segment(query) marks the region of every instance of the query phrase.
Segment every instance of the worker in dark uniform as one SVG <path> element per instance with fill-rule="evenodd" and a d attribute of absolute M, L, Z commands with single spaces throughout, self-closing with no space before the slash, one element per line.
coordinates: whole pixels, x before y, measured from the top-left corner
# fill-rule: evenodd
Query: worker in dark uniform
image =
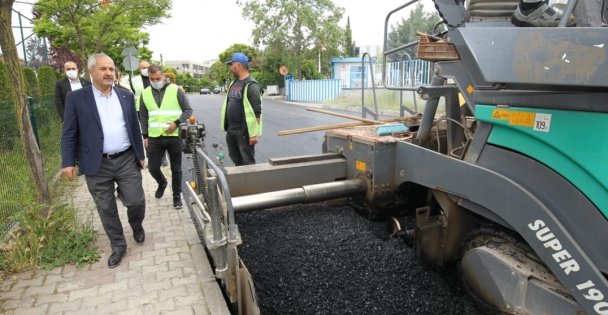
<path fill-rule="evenodd" d="M 221 129 L 226 132 L 226 142 L 231 160 L 237 166 L 255 164 L 255 154 L 254 147 L 258 142 L 259 138 L 262 134 L 262 107 L 260 87 L 256 80 L 250 76 L 249 69 L 249 59 L 244 53 L 238 52 L 232 56 L 231 60 L 227 62 L 236 79 L 231 83 L 221 111 Z"/>
<path fill-rule="evenodd" d="M 144 146 L 148 148 L 149 172 L 159 185 L 154 196 L 158 199 L 162 198 L 168 183 L 160 168 L 163 155 L 168 152 L 170 161 L 173 195 L 173 204 L 176 209 L 182 208 L 181 195 L 182 190 L 181 149 L 178 133 L 179 124 L 185 122 L 192 114 L 192 109 L 183 90 L 173 83 L 166 84 L 166 78 L 160 67 L 152 64 L 148 69 L 148 73 L 151 85 L 142 92 L 140 108 L 140 119 L 144 141 Z"/>

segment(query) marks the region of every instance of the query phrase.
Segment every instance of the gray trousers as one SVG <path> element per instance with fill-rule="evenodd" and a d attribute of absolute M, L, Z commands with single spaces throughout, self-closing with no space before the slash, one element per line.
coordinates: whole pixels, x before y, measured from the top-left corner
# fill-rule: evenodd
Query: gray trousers
<path fill-rule="evenodd" d="M 134 230 L 142 229 L 142 223 L 145 216 L 145 197 L 142 185 L 142 177 L 140 165 L 136 160 L 133 150 L 113 159 L 103 158 L 100 169 L 96 175 L 90 176 L 85 176 L 88 189 L 92 196 L 106 234 L 108 236 L 113 252 L 126 250 L 127 245 L 119 215 L 115 195 L 115 182 L 123 204 L 127 209 L 127 215 L 130 226 Z"/>

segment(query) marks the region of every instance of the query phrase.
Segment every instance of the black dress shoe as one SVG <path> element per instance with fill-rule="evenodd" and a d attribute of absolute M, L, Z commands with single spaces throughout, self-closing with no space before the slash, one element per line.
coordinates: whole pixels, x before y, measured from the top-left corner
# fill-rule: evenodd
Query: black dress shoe
<path fill-rule="evenodd" d="M 108 259 L 108 266 L 109 268 L 113 268 L 117 267 L 120 263 L 122 258 L 124 255 L 126 251 L 115 251 L 117 252 L 112 252 L 112 253 Z"/>
<path fill-rule="evenodd" d="M 133 231 L 133 236 L 134 240 L 138 243 L 140 243 L 144 242 L 145 238 L 145 232 L 143 228 L 143 227 L 141 228 Z"/>
<path fill-rule="evenodd" d="M 166 182 L 164 183 L 159 185 L 155 193 L 155 198 L 159 199 L 162 198 L 163 195 L 168 183 Z"/>

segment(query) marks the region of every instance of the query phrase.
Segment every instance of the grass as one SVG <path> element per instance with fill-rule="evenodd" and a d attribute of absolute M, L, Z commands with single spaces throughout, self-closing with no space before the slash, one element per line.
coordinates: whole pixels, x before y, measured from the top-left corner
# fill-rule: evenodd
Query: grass
<path fill-rule="evenodd" d="M 41 206 L 32 205 L 17 214 L 15 218 L 19 223 L 18 228 L 11 233 L 11 239 L 2 246 L 0 253 L 0 270 L 7 272 L 19 272 L 25 270 L 38 268 L 51 269 L 55 267 L 70 263 L 80 267 L 98 260 L 100 256 L 96 248 L 92 245 L 95 239 L 96 235 L 91 223 L 78 222 L 76 210 L 66 205 L 62 205 L 51 207 L 45 216 Z"/>
<path fill-rule="evenodd" d="M 60 148 L 61 124 L 53 106 L 52 99 L 42 99 L 35 103 L 34 109 L 40 147 L 44 160 L 47 178 L 52 194 L 52 205 L 37 205 L 34 188 L 29 173 L 29 167 L 18 138 L 12 140 L 12 148 L 4 147 L 0 149 L 0 163 L 4 166 L 0 178 L 0 225 L 1 239 L 8 241 L 0 245 L 0 272 L 17 272 L 30 269 L 41 268 L 49 269 L 68 263 L 80 266 L 97 261 L 100 255 L 93 245 L 96 235 L 89 217 L 79 221 L 76 210 L 62 202 L 64 196 L 74 191 L 75 182 L 53 181 L 60 168 L 61 162 Z M 5 120 L 14 122 L 14 117 L 0 117 L 0 122 Z M 12 230 L 7 229 L 12 226 L 17 227 Z"/>

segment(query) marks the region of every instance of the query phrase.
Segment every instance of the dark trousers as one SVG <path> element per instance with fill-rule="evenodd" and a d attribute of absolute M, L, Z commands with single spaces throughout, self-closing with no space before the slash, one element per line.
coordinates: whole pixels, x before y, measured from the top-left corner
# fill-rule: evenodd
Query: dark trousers
<path fill-rule="evenodd" d="M 142 178 L 140 165 L 135 156 L 134 152 L 132 150 L 114 159 L 103 158 L 99 172 L 95 175 L 89 176 L 85 176 L 88 189 L 93 198 L 105 232 L 109 239 L 113 251 L 125 251 L 127 245 L 124 234 L 117 207 L 116 199 L 114 193 L 116 183 L 120 194 L 122 203 L 127 209 L 127 215 L 130 226 L 134 230 L 140 229 L 145 216 L 145 197 L 142 185 Z"/>
<path fill-rule="evenodd" d="M 181 166 L 182 158 L 182 154 L 180 142 L 178 137 L 162 136 L 160 137 L 152 138 L 148 138 L 148 168 L 152 176 L 159 185 L 166 183 L 167 181 L 161 170 L 162 157 L 168 152 L 169 156 L 172 178 L 172 182 L 173 196 L 180 196 L 182 189 L 182 170 Z"/>
<path fill-rule="evenodd" d="M 228 149 L 229 156 L 235 165 L 236 166 L 256 164 L 254 155 L 255 157 L 254 145 L 249 145 L 249 137 L 247 131 L 243 130 L 232 130 L 228 129 L 226 136 L 226 141 Z"/>

